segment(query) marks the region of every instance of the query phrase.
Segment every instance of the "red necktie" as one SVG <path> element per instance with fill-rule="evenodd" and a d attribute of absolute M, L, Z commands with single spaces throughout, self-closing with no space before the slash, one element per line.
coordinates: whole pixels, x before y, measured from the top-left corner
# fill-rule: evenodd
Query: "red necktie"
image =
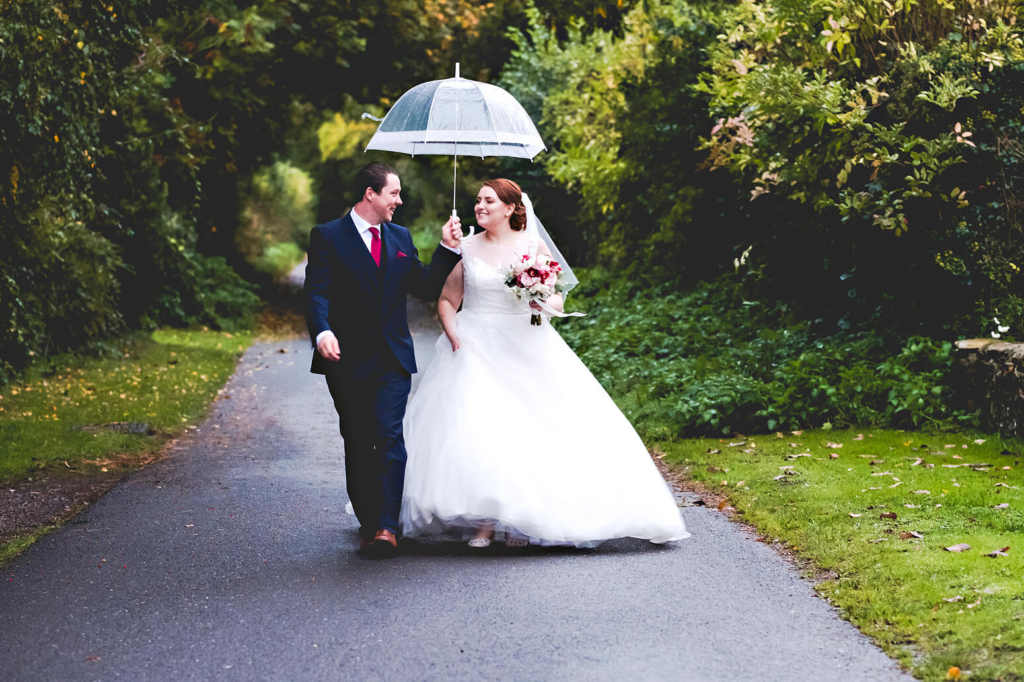
<path fill-rule="evenodd" d="M 372 234 L 371 247 L 371 254 L 378 268 L 380 264 L 381 246 L 381 240 L 379 234 L 379 228 L 374 226 L 369 228 Z"/>

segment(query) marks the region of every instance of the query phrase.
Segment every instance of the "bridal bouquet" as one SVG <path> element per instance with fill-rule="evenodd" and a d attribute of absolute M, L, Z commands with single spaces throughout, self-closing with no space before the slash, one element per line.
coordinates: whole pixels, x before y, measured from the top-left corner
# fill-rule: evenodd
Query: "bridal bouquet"
<path fill-rule="evenodd" d="M 505 278 L 505 284 L 516 298 L 520 300 L 538 301 L 544 307 L 544 301 L 554 295 L 565 291 L 566 287 L 561 265 L 546 254 L 538 254 L 534 256 L 527 254 L 509 267 L 500 269 Z M 541 323 L 541 316 L 535 312 L 531 317 L 531 324 L 538 327 Z M 548 309 L 553 314 L 558 315 L 555 311 Z"/>

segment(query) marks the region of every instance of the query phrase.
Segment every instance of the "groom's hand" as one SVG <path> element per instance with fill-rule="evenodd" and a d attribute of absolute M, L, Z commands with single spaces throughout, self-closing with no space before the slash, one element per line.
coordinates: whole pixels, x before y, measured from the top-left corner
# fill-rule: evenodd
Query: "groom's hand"
<path fill-rule="evenodd" d="M 326 331 L 317 343 L 317 348 L 320 354 L 329 361 L 336 362 L 340 360 L 340 345 L 335 335 L 331 331 Z"/>
<path fill-rule="evenodd" d="M 457 216 L 452 216 L 442 229 L 442 240 L 445 246 L 456 250 L 460 248 L 461 240 L 463 236 L 462 232 L 461 221 Z"/>

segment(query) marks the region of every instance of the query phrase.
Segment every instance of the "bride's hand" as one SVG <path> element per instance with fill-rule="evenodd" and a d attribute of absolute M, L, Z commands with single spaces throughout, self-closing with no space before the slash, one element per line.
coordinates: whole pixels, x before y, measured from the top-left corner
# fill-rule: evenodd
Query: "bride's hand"
<path fill-rule="evenodd" d="M 452 348 L 453 353 L 457 352 L 461 346 L 461 342 L 458 336 L 449 333 L 448 338 Z"/>

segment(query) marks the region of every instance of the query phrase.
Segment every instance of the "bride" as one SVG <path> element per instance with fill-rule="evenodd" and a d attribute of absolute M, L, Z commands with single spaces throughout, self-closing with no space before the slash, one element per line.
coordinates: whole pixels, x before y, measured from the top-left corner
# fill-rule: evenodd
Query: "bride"
<path fill-rule="evenodd" d="M 689 537 L 673 497 L 636 432 L 605 391 L 547 321 L 536 327 L 530 324 L 537 305 L 515 299 L 506 286 L 500 270 L 529 252 L 550 253 L 525 195 L 514 181 L 499 179 L 485 182 L 478 195 L 475 210 L 478 225 L 486 230 L 462 240 L 463 260 L 449 276 L 437 306 L 445 334 L 438 339 L 437 351 L 408 407 L 406 439 L 409 454 L 400 519 L 406 537 L 452 531 L 471 536 L 470 546 L 487 547 L 495 530 L 505 532 L 508 545 L 543 544 L 591 545 L 612 538 L 635 537 L 661 543 Z M 562 312 L 562 298 L 556 295 L 545 302 L 547 309 Z"/>

